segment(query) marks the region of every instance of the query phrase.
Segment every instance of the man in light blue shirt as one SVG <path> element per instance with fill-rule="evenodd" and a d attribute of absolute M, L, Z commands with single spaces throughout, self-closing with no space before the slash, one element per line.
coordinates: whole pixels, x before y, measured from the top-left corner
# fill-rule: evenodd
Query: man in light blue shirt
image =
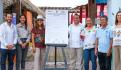
<path fill-rule="evenodd" d="M 12 25 L 12 14 L 8 13 L 10 14 L 7 13 L 5 17 L 5 19 L 6 21 L 0 25 L 0 34 L 1 48 L 1 70 L 6 70 L 6 60 L 8 57 L 8 70 L 13 70 L 13 65 L 14 65 L 13 61 L 15 53 L 15 45 L 17 42 L 17 32 L 16 27 L 13 23 Z"/>
<path fill-rule="evenodd" d="M 111 57 L 112 49 L 112 40 L 113 42 L 112 38 L 113 38 L 111 29 L 108 25 L 107 23 L 108 19 L 106 16 L 101 16 L 100 20 L 101 24 L 101 27 L 97 29 L 96 36 L 96 43 L 95 54 L 98 55 L 99 60 L 100 70 L 111 70 L 111 61 L 112 55 Z"/>

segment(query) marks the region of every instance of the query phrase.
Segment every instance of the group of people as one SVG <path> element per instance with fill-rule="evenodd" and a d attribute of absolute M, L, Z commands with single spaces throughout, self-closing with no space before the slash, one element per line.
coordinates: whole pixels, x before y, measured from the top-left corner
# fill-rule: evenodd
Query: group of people
<path fill-rule="evenodd" d="M 43 67 L 44 61 L 45 49 L 46 47 L 44 43 L 45 32 L 44 23 L 44 18 L 40 15 L 38 15 L 33 28 L 32 29 L 31 31 L 27 25 L 27 20 L 25 15 L 21 15 L 19 19 L 19 23 L 16 25 L 15 26 L 12 22 L 13 15 L 11 13 L 7 13 L 5 16 L 5 22 L 0 25 L 0 39 L 1 45 L 0 49 L 1 55 L 0 60 L 1 58 L 1 70 L 12 70 L 14 69 L 13 65 L 14 67 L 14 59 L 16 54 L 16 64 L 15 66 L 16 70 L 25 70 L 25 64 L 27 53 L 29 47 L 29 43 L 31 39 L 32 41 L 33 50 L 34 56 L 34 70 L 42 70 L 41 68 Z M 8 63 L 7 69 L 6 66 L 6 60 Z"/>
<path fill-rule="evenodd" d="M 110 23 L 108 23 L 108 19 L 107 16 L 100 16 L 100 27 L 96 27 L 92 21 L 93 20 L 89 17 L 86 18 L 86 25 L 84 26 L 80 23 L 80 19 L 78 14 L 75 14 L 74 17 L 74 21 L 73 23 L 69 25 L 69 43 L 70 53 L 69 70 L 89 70 L 89 66 L 90 60 L 92 65 L 92 70 L 97 70 L 97 63 L 99 63 L 99 66 L 100 70 L 121 70 L 121 11 L 118 11 L 116 15 L 115 22 L 113 26 L 110 26 Z M 114 64 L 115 65 L 110 65 L 112 64 L 112 60 Z M 111 67 L 113 66 L 114 68 Z M 113 60 L 112 59 L 113 57 Z"/>
<path fill-rule="evenodd" d="M 68 44 L 69 50 L 69 64 L 68 69 L 71 70 L 89 70 L 89 63 L 91 60 L 92 64 L 92 70 L 97 70 L 97 58 L 99 64 L 100 70 L 111 70 L 112 57 L 112 53 L 114 53 L 113 58 L 114 56 L 114 62 L 115 64 L 114 69 L 117 70 L 121 70 L 121 11 L 120 11 L 116 13 L 115 25 L 113 26 L 109 26 L 108 20 L 107 16 L 101 16 L 100 19 L 100 27 L 97 28 L 92 21 L 92 20 L 90 17 L 86 18 L 86 23 L 85 27 L 84 25 L 80 23 L 80 17 L 78 14 L 74 14 L 74 21 L 71 25 L 70 23 L 68 30 L 69 34 L 69 46 Z M 40 15 L 38 15 L 33 28 L 31 31 L 27 25 L 26 15 L 21 15 L 19 19 L 19 23 L 16 25 L 15 26 L 12 22 L 12 19 L 13 17 L 11 13 L 7 13 L 5 16 L 5 22 L 0 25 L 0 39 L 1 45 L 0 49 L 1 55 L 0 60 L 1 58 L 1 70 L 6 70 L 6 60 L 8 60 L 8 67 L 7 65 L 8 70 L 13 70 L 14 62 L 14 58 L 16 54 L 16 70 L 25 70 L 25 62 L 29 45 L 28 45 L 31 39 L 32 43 L 32 44 L 34 56 L 34 70 L 43 70 L 44 60 L 46 48 L 45 43 L 45 35 L 44 18 Z M 112 48 L 114 48 L 114 52 L 112 52 Z"/>

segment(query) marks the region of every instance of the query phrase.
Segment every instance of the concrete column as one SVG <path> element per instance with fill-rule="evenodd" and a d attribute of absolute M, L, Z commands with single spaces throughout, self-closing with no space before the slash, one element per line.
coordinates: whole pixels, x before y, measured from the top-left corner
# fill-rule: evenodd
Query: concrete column
<path fill-rule="evenodd" d="M 96 5 L 95 0 L 88 0 L 88 16 L 92 18 L 93 24 L 95 21 L 96 9 Z"/>
<path fill-rule="evenodd" d="M 3 0 L 0 0 L 0 25 L 3 21 Z"/>

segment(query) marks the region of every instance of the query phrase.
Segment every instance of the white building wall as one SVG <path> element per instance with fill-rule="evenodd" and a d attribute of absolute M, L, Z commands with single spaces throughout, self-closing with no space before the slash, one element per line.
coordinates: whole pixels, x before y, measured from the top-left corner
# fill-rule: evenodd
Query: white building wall
<path fill-rule="evenodd" d="M 107 6 L 108 4 L 108 16 L 110 25 L 114 25 L 115 23 L 115 17 L 116 13 L 120 10 L 118 9 L 121 9 L 121 0 L 108 0 L 107 4 L 108 2 Z"/>
<path fill-rule="evenodd" d="M 121 0 L 108 0 L 107 4 L 108 6 L 108 16 L 110 25 L 115 25 L 115 18 L 116 14 L 119 10 L 120 8 L 121 10 Z M 112 61 L 113 59 L 112 64 L 112 70 L 116 70 L 114 68 L 115 64 L 114 66 L 114 56 L 113 57 Z M 114 51 L 114 49 L 112 50 Z M 114 54 L 113 52 L 113 56 Z"/>

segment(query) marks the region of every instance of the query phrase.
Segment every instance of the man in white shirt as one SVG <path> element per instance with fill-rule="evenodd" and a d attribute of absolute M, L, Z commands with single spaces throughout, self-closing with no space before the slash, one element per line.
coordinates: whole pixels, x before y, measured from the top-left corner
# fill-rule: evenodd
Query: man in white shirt
<path fill-rule="evenodd" d="M 13 63 L 13 61 L 15 53 L 15 45 L 17 42 L 17 32 L 16 27 L 12 22 L 12 14 L 8 13 L 7 13 L 5 17 L 5 19 L 6 21 L 0 25 L 0 34 L 1 48 L 1 70 L 6 70 L 6 60 L 8 57 L 8 70 L 13 70 L 14 61 Z"/>
<path fill-rule="evenodd" d="M 74 23 L 69 26 L 69 43 L 70 51 L 69 49 L 70 56 L 69 54 L 70 58 L 70 61 L 69 70 L 82 70 L 83 68 L 83 60 L 82 62 L 83 52 L 82 41 L 80 37 L 81 32 L 83 29 L 84 28 L 80 22 L 80 19 L 78 14 L 75 14 L 74 17 Z"/>

